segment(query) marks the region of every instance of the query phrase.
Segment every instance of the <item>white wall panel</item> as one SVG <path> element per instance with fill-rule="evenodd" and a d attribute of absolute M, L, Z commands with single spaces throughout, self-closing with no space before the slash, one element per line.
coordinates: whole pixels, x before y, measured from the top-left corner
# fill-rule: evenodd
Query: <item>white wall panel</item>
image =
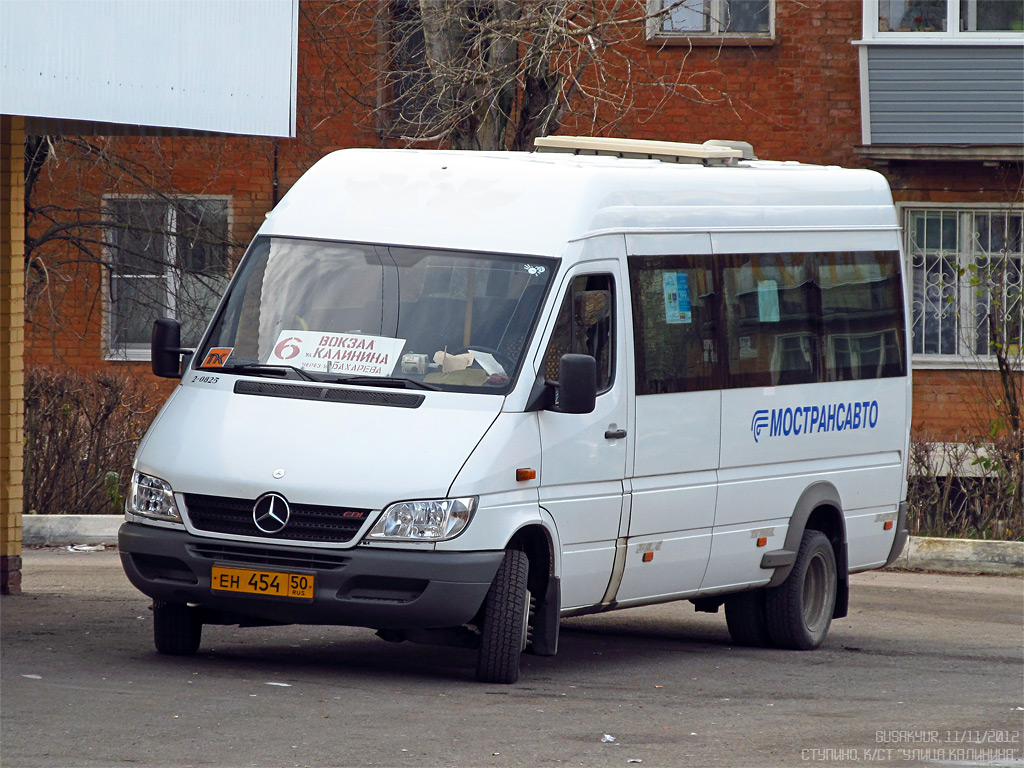
<path fill-rule="evenodd" d="M 50 0 L 1 0 L 0 5 L 0 110 L 5 114 L 256 135 L 295 136 L 295 112 L 298 0 Z"/>

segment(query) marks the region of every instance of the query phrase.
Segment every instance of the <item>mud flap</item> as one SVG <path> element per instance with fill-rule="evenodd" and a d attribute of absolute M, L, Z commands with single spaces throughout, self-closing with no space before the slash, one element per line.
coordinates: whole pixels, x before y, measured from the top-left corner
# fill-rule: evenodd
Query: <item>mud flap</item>
<path fill-rule="evenodd" d="M 556 577 L 550 577 L 543 600 L 537 606 L 535 612 L 531 644 L 527 647 L 526 652 L 539 656 L 554 656 L 557 650 L 560 620 L 560 580 Z"/>

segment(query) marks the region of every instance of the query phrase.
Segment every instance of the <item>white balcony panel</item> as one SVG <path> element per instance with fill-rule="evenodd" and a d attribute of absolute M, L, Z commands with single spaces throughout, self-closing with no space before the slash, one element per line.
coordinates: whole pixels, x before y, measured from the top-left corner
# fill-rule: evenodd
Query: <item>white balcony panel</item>
<path fill-rule="evenodd" d="M 127 0 L 1 0 L 0 5 L 0 112 L 29 117 L 254 135 L 294 136 L 296 76 L 298 0 L 155 0 L 148 2 Z"/>

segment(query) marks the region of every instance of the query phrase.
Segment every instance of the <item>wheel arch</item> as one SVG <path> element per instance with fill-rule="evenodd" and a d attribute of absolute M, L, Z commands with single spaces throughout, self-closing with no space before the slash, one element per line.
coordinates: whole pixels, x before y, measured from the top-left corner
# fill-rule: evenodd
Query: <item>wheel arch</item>
<path fill-rule="evenodd" d="M 837 570 L 837 589 L 836 602 L 833 618 L 841 618 L 847 615 L 849 591 L 847 542 L 845 522 L 840 494 L 832 483 L 825 481 L 810 485 L 801 495 L 793 511 L 784 544 L 784 550 L 795 554 L 799 549 L 805 530 L 816 530 L 825 534 L 831 543 L 835 557 Z M 791 562 L 776 569 L 767 587 L 778 587 L 789 575 L 793 566 Z"/>
<path fill-rule="evenodd" d="M 506 549 L 519 550 L 526 554 L 529 562 L 528 587 L 532 595 L 536 597 L 536 606 L 533 613 L 531 651 L 536 655 L 550 656 L 556 654 L 560 619 L 560 581 L 556 572 L 554 542 L 548 530 L 538 522 L 519 528 L 508 542 Z"/>
<path fill-rule="evenodd" d="M 513 534 L 505 548 L 525 552 L 530 562 L 529 586 L 532 592 L 544 594 L 536 588 L 545 588 L 549 580 L 555 576 L 554 555 L 554 545 L 550 535 L 543 525 L 536 523 L 531 523 L 520 528 Z"/>

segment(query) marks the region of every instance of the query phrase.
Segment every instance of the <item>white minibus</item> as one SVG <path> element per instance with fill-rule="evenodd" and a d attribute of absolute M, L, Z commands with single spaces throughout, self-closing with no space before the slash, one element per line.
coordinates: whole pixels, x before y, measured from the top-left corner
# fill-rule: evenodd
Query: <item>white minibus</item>
<path fill-rule="evenodd" d="M 911 406 L 907 308 L 898 225 L 889 187 L 876 172 L 757 160 L 742 142 L 701 145 L 550 136 L 532 153 L 351 149 L 328 154 L 299 179 L 259 229 L 196 349 L 182 349 L 178 322 L 162 318 L 153 326 L 153 372 L 181 379 L 139 446 L 118 547 L 129 580 L 152 599 L 156 650 L 180 656 L 198 651 L 203 624 L 263 625 L 299 623 L 372 627 L 385 640 L 449 645 L 475 650 L 478 680 L 511 684 L 519 675 L 521 653 L 555 654 L 561 618 L 684 599 L 705 613 L 723 609 L 730 637 L 741 645 L 812 650 L 823 642 L 832 619 L 847 615 L 849 574 L 892 563 L 906 542 L 906 476 Z"/>

